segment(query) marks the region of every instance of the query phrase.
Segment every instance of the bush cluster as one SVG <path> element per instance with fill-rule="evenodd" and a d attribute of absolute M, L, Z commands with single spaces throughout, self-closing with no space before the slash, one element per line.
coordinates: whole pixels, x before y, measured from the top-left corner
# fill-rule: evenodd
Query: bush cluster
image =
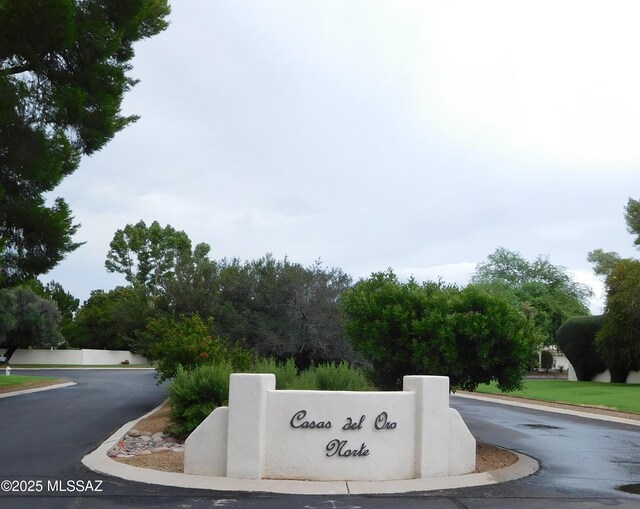
<path fill-rule="evenodd" d="M 169 389 L 171 408 L 172 432 L 178 436 L 187 436 L 217 407 L 226 405 L 228 401 L 229 377 L 235 371 L 231 362 L 224 361 L 216 364 L 198 365 L 189 370 L 180 366 Z M 349 366 L 346 362 L 326 364 L 311 367 L 300 373 L 296 369 L 294 359 L 279 363 L 273 359 L 260 359 L 246 372 L 261 373 L 273 373 L 276 378 L 276 388 L 282 390 L 335 390 L 364 391 L 375 389 L 360 369 Z"/>
<path fill-rule="evenodd" d="M 413 280 L 403 284 L 390 269 L 384 273 L 376 273 L 343 293 L 341 303 L 345 318 L 345 331 L 355 347 L 372 365 L 377 386 L 383 389 L 397 389 L 401 387 L 403 375 L 425 374 L 449 376 L 452 389 L 475 390 L 478 384 L 495 380 L 503 391 L 520 388 L 524 376 L 528 370 L 532 356 L 543 339 L 532 321 L 504 299 L 488 293 L 481 288 L 472 286 L 462 289 L 437 283 L 419 284 Z"/>
<path fill-rule="evenodd" d="M 144 332 L 140 335 L 139 344 L 143 345 L 148 359 L 156 362 L 157 376 L 160 382 L 176 377 L 180 367 L 187 369 L 202 365 L 206 365 L 229 362 L 236 370 L 245 370 L 250 368 L 255 360 L 253 353 L 245 348 L 240 341 L 231 348 L 220 338 L 211 334 L 213 319 L 203 320 L 199 315 L 195 314 L 190 316 L 151 318 Z"/>
<path fill-rule="evenodd" d="M 186 436 L 202 422 L 216 407 L 226 405 L 228 400 L 229 384 L 229 376 L 234 370 L 229 362 L 224 361 L 218 364 L 201 365 L 188 371 L 180 365 L 169 389 L 171 405 L 171 430 L 175 435 L 182 437 Z"/>
<path fill-rule="evenodd" d="M 548 371 L 553 367 L 553 354 L 547 350 L 542 350 L 541 352 L 541 356 L 540 367 L 545 370 Z"/>

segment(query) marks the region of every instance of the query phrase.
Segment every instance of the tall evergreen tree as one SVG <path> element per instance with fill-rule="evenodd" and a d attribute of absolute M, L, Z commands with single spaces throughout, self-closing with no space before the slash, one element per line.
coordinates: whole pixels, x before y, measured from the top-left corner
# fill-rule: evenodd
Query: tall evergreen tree
<path fill-rule="evenodd" d="M 120 109 L 123 96 L 137 82 L 126 74 L 132 69 L 133 45 L 136 41 L 153 36 L 166 28 L 169 11 L 167 0 L 0 0 L 0 157 L 0 286 L 11 286 L 48 271 L 81 244 L 71 240 L 79 225 L 74 224 L 70 209 L 61 197 L 48 206 L 43 195 L 53 190 L 68 175 L 77 169 L 82 155 L 90 155 L 104 146 L 117 132 L 136 120 L 136 116 L 122 116 Z"/>

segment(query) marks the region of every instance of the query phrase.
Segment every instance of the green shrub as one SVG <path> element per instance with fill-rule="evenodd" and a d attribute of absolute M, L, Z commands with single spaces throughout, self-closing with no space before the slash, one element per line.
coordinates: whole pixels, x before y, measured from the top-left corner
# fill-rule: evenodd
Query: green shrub
<path fill-rule="evenodd" d="M 547 371 L 553 367 L 553 354 L 547 350 L 542 350 L 541 352 L 540 363 L 541 368 L 545 369 Z"/>
<path fill-rule="evenodd" d="M 403 376 L 424 374 L 449 376 L 451 389 L 475 390 L 478 384 L 496 380 L 502 390 L 513 390 L 521 387 L 523 378 L 528 371 L 532 354 L 536 352 L 536 346 L 544 340 L 534 322 L 503 298 L 491 294 L 478 287 L 470 286 L 463 289 L 438 283 L 427 283 L 420 285 L 414 280 L 404 283 L 390 270 L 384 273 L 373 274 L 368 280 L 363 280 L 341 294 L 341 303 L 345 318 L 345 330 L 354 347 L 373 365 L 376 385 L 384 389 L 400 389 Z"/>
<path fill-rule="evenodd" d="M 178 436 L 183 437 L 191 433 L 216 407 L 226 405 L 228 401 L 229 385 L 229 378 L 233 370 L 229 362 L 224 361 L 220 363 L 198 366 L 190 370 L 186 370 L 181 366 L 177 367 L 177 372 L 169 390 L 171 409 L 172 432 Z"/>
<path fill-rule="evenodd" d="M 242 372 L 251 371 L 253 367 L 257 362 L 255 353 L 246 347 L 244 341 L 237 341 L 228 351 L 228 359 L 236 372 Z"/>
<path fill-rule="evenodd" d="M 160 382 L 175 377 L 180 366 L 187 370 L 202 365 L 216 364 L 222 362 L 228 362 L 238 371 L 250 371 L 255 362 L 255 356 L 250 350 L 246 349 L 243 342 L 236 342 L 233 347 L 229 349 L 224 341 L 210 333 L 213 327 L 213 318 L 203 321 L 198 314 L 188 316 L 181 315 L 177 318 L 170 316 L 150 319 L 145 329 L 141 335 L 140 343 L 146 345 L 145 352 L 148 359 L 156 362 L 157 377 Z"/>
<path fill-rule="evenodd" d="M 591 381 L 599 373 L 605 370 L 606 366 L 596 348 L 595 341 L 596 335 L 601 328 L 604 320 L 604 315 L 574 317 L 567 320 L 561 325 L 556 334 L 556 340 L 560 349 L 564 352 L 574 369 L 578 381 Z"/>
<path fill-rule="evenodd" d="M 301 373 L 298 389 L 338 391 L 369 391 L 375 389 L 361 370 L 350 366 L 344 361 L 338 364 L 334 363 L 313 366 Z"/>
<path fill-rule="evenodd" d="M 177 366 L 177 371 L 169 390 L 171 406 L 172 432 L 181 437 L 187 436 L 216 408 L 227 404 L 228 400 L 230 375 L 237 371 L 229 360 L 215 364 L 201 365 L 188 370 L 181 366 Z M 276 388 L 282 390 L 337 390 L 362 391 L 373 390 L 372 385 L 361 370 L 351 367 L 345 362 L 338 364 L 327 364 L 309 368 L 299 375 L 294 360 L 290 359 L 283 363 L 272 358 L 256 360 L 248 372 L 257 373 L 273 373 L 276 377 Z"/>
<path fill-rule="evenodd" d="M 299 376 L 294 359 L 290 358 L 285 362 L 280 362 L 271 357 L 267 359 L 263 358 L 256 361 L 251 370 L 251 372 L 258 373 L 270 373 L 276 375 L 276 388 L 279 390 L 288 390 L 299 389 Z"/>
<path fill-rule="evenodd" d="M 219 338 L 211 336 L 209 330 L 213 320 L 204 321 L 196 314 L 188 317 L 180 315 L 177 319 L 169 316 L 150 320 L 142 335 L 144 341 L 148 346 L 145 352 L 147 357 L 151 361 L 156 361 L 159 382 L 172 378 L 177 374 L 179 367 L 187 369 L 202 365 L 221 362 L 228 360 L 228 351 L 223 341 Z"/>

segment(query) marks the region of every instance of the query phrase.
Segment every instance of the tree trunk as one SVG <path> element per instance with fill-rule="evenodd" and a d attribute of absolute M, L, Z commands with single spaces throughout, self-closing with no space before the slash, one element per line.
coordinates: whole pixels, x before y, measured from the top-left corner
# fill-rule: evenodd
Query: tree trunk
<path fill-rule="evenodd" d="M 9 347 L 4 355 L 2 356 L 6 357 L 6 363 L 8 364 L 11 358 L 14 353 L 18 348 L 18 346 L 9 346 Z"/>

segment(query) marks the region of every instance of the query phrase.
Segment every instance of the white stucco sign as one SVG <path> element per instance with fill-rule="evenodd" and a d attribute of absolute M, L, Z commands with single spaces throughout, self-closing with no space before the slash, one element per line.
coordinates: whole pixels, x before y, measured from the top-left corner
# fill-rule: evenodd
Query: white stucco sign
<path fill-rule="evenodd" d="M 188 438 L 185 445 L 185 473 L 253 479 L 358 480 L 393 480 L 458 475 L 475 471 L 475 441 L 457 411 L 449 408 L 449 382 L 447 377 L 421 376 L 406 376 L 403 381 L 403 392 L 391 392 L 275 391 L 275 376 L 263 374 L 232 374 L 230 382 L 229 407 L 217 408 Z"/>

